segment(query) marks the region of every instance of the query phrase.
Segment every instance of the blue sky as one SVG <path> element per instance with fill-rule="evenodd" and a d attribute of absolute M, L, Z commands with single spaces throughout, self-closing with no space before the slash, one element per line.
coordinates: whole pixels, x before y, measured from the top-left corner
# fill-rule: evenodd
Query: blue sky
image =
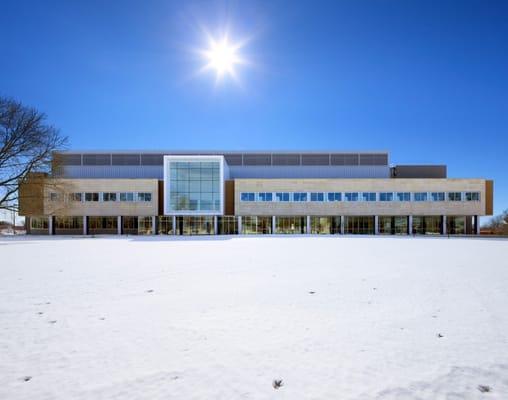
<path fill-rule="evenodd" d="M 0 94 L 17 99 L 46 113 L 50 122 L 70 138 L 71 149 L 166 149 L 389 150 L 392 163 L 446 163 L 450 177 L 482 177 L 495 179 L 495 212 L 508 208 L 508 178 L 505 166 L 508 146 L 508 2 L 498 1 L 251 1 L 178 1 L 3 1 L 0 11 Z M 194 50 L 206 47 L 205 30 L 218 37 L 227 29 L 233 42 L 248 39 L 240 53 L 250 63 L 238 67 L 238 82 L 226 78 L 218 84 L 212 72 L 198 73 L 205 62 Z"/>

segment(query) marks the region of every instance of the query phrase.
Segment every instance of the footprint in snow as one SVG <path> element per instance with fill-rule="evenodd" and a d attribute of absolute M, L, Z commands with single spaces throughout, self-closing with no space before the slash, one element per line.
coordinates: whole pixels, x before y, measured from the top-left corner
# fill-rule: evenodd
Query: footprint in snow
<path fill-rule="evenodd" d="M 283 385 L 283 380 L 273 380 L 272 385 L 274 389 L 278 389 L 282 387 Z"/>
<path fill-rule="evenodd" d="M 489 386 L 485 385 L 478 385 L 478 387 L 477 387 L 480 392 L 485 393 L 490 392 L 491 390 L 491 388 Z"/>
<path fill-rule="evenodd" d="M 56 320 L 53 320 L 49 321 L 49 323 L 54 324 L 58 321 Z"/>

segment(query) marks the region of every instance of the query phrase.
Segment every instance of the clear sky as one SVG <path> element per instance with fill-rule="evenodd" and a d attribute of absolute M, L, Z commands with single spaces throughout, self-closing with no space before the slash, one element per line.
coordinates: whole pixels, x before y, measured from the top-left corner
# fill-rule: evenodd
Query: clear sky
<path fill-rule="evenodd" d="M 36 1 L 2 0 L 0 12 L 0 95 L 11 96 L 46 113 L 50 122 L 69 137 L 72 149 L 366 150 L 389 150 L 391 163 L 447 163 L 449 177 L 482 177 L 495 179 L 495 213 L 508 208 L 507 148 L 508 144 L 508 1 L 307 1 L 141 1 Z M 207 61 L 195 50 L 208 48 L 205 31 L 218 39 L 227 29 L 231 41 L 244 44 L 238 52 L 246 63 L 235 68 L 237 79 L 226 76 L 218 82 L 213 71 L 200 71 Z"/>

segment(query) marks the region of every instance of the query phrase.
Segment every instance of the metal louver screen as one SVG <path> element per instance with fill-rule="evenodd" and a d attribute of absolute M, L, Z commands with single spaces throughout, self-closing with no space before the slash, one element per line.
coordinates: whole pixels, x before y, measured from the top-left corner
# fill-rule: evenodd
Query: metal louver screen
<path fill-rule="evenodd" d="M 141 157 L 141 165 L 163 165 L 163 154 L 142 154 Z"/>
<path fill-rule="evenodd" d="M 386 154 L 375 154 L 374 161 L 375 164 L 373 165 L 388 165 L 388 155 Z"/>
<path fill-rule="evenodd" d="M 113 154 L 112 157 L 112 165 L 140 165 L 140 155 L 138 154 Z"/>
<path fill-rule="evenodd" d="M 83 157 L 83 165 L 111 165 L 111 155 L 109 154 L 84 154 Z"/>
<path fill-rule="evenodd" d="M 329 154 L 302 154 L 302 165 L 329 165 L 330 163 L 330 159 Z"/>
<path fill-rule="evenodd" d="M 272 164 L 275 165 L 279 166 L 292 165 L 300 165 L 300 155 L 298 154 L 273 154 L 272 157 Z"/>
<path fill-rule="evenodd" d="M 271 165 L 271 155 L 269 154 L 244 154 L 243 159 L 243 164 L 246 165 L 252 166 L 259 165 Z"/>
<path fill-rule="evenodd" d="M 226 161 L 228 165 L 237 166 L 242 165 L 242 154 L 230 154 L 224 156 Z"/>
<path fill-rule="evenodd" d="M 344 165 L 350 166 L 359 165 L 359 155 L 357 154 L 345 154 L 344 157 Z"/>
<path fill-rule="evenodd" d="M 387 165 L 387 155 L 385 154 L 360 154 L 360 165 Z"/>
<path fill-rule="evenodd" d="M 58 154 L 58 153 L 54 155 L 54 157 L 55 162 L 59 165 L 68 166 L 77 166 L 81 165 L 81 154 Z"/>

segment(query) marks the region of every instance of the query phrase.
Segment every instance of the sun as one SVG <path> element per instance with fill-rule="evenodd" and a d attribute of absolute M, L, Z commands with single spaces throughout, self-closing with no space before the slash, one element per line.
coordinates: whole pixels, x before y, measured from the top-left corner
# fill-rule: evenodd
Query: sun
<path fill-rule="evenodd" d="M 242 43 L 231 43 L 227 35 L 218 40 L 211 37 L 208 38 L 208 49 L 201 51 L 207 63 L 204 67 L 205 70 L 211 70 L 215 71 L 217 80 L 221 80 L 224 76 L 229 76 L 236 79 L 236 72 L 235 67 L 245 62 L 239 53 L 240 48 L 242 47 Z"/>

